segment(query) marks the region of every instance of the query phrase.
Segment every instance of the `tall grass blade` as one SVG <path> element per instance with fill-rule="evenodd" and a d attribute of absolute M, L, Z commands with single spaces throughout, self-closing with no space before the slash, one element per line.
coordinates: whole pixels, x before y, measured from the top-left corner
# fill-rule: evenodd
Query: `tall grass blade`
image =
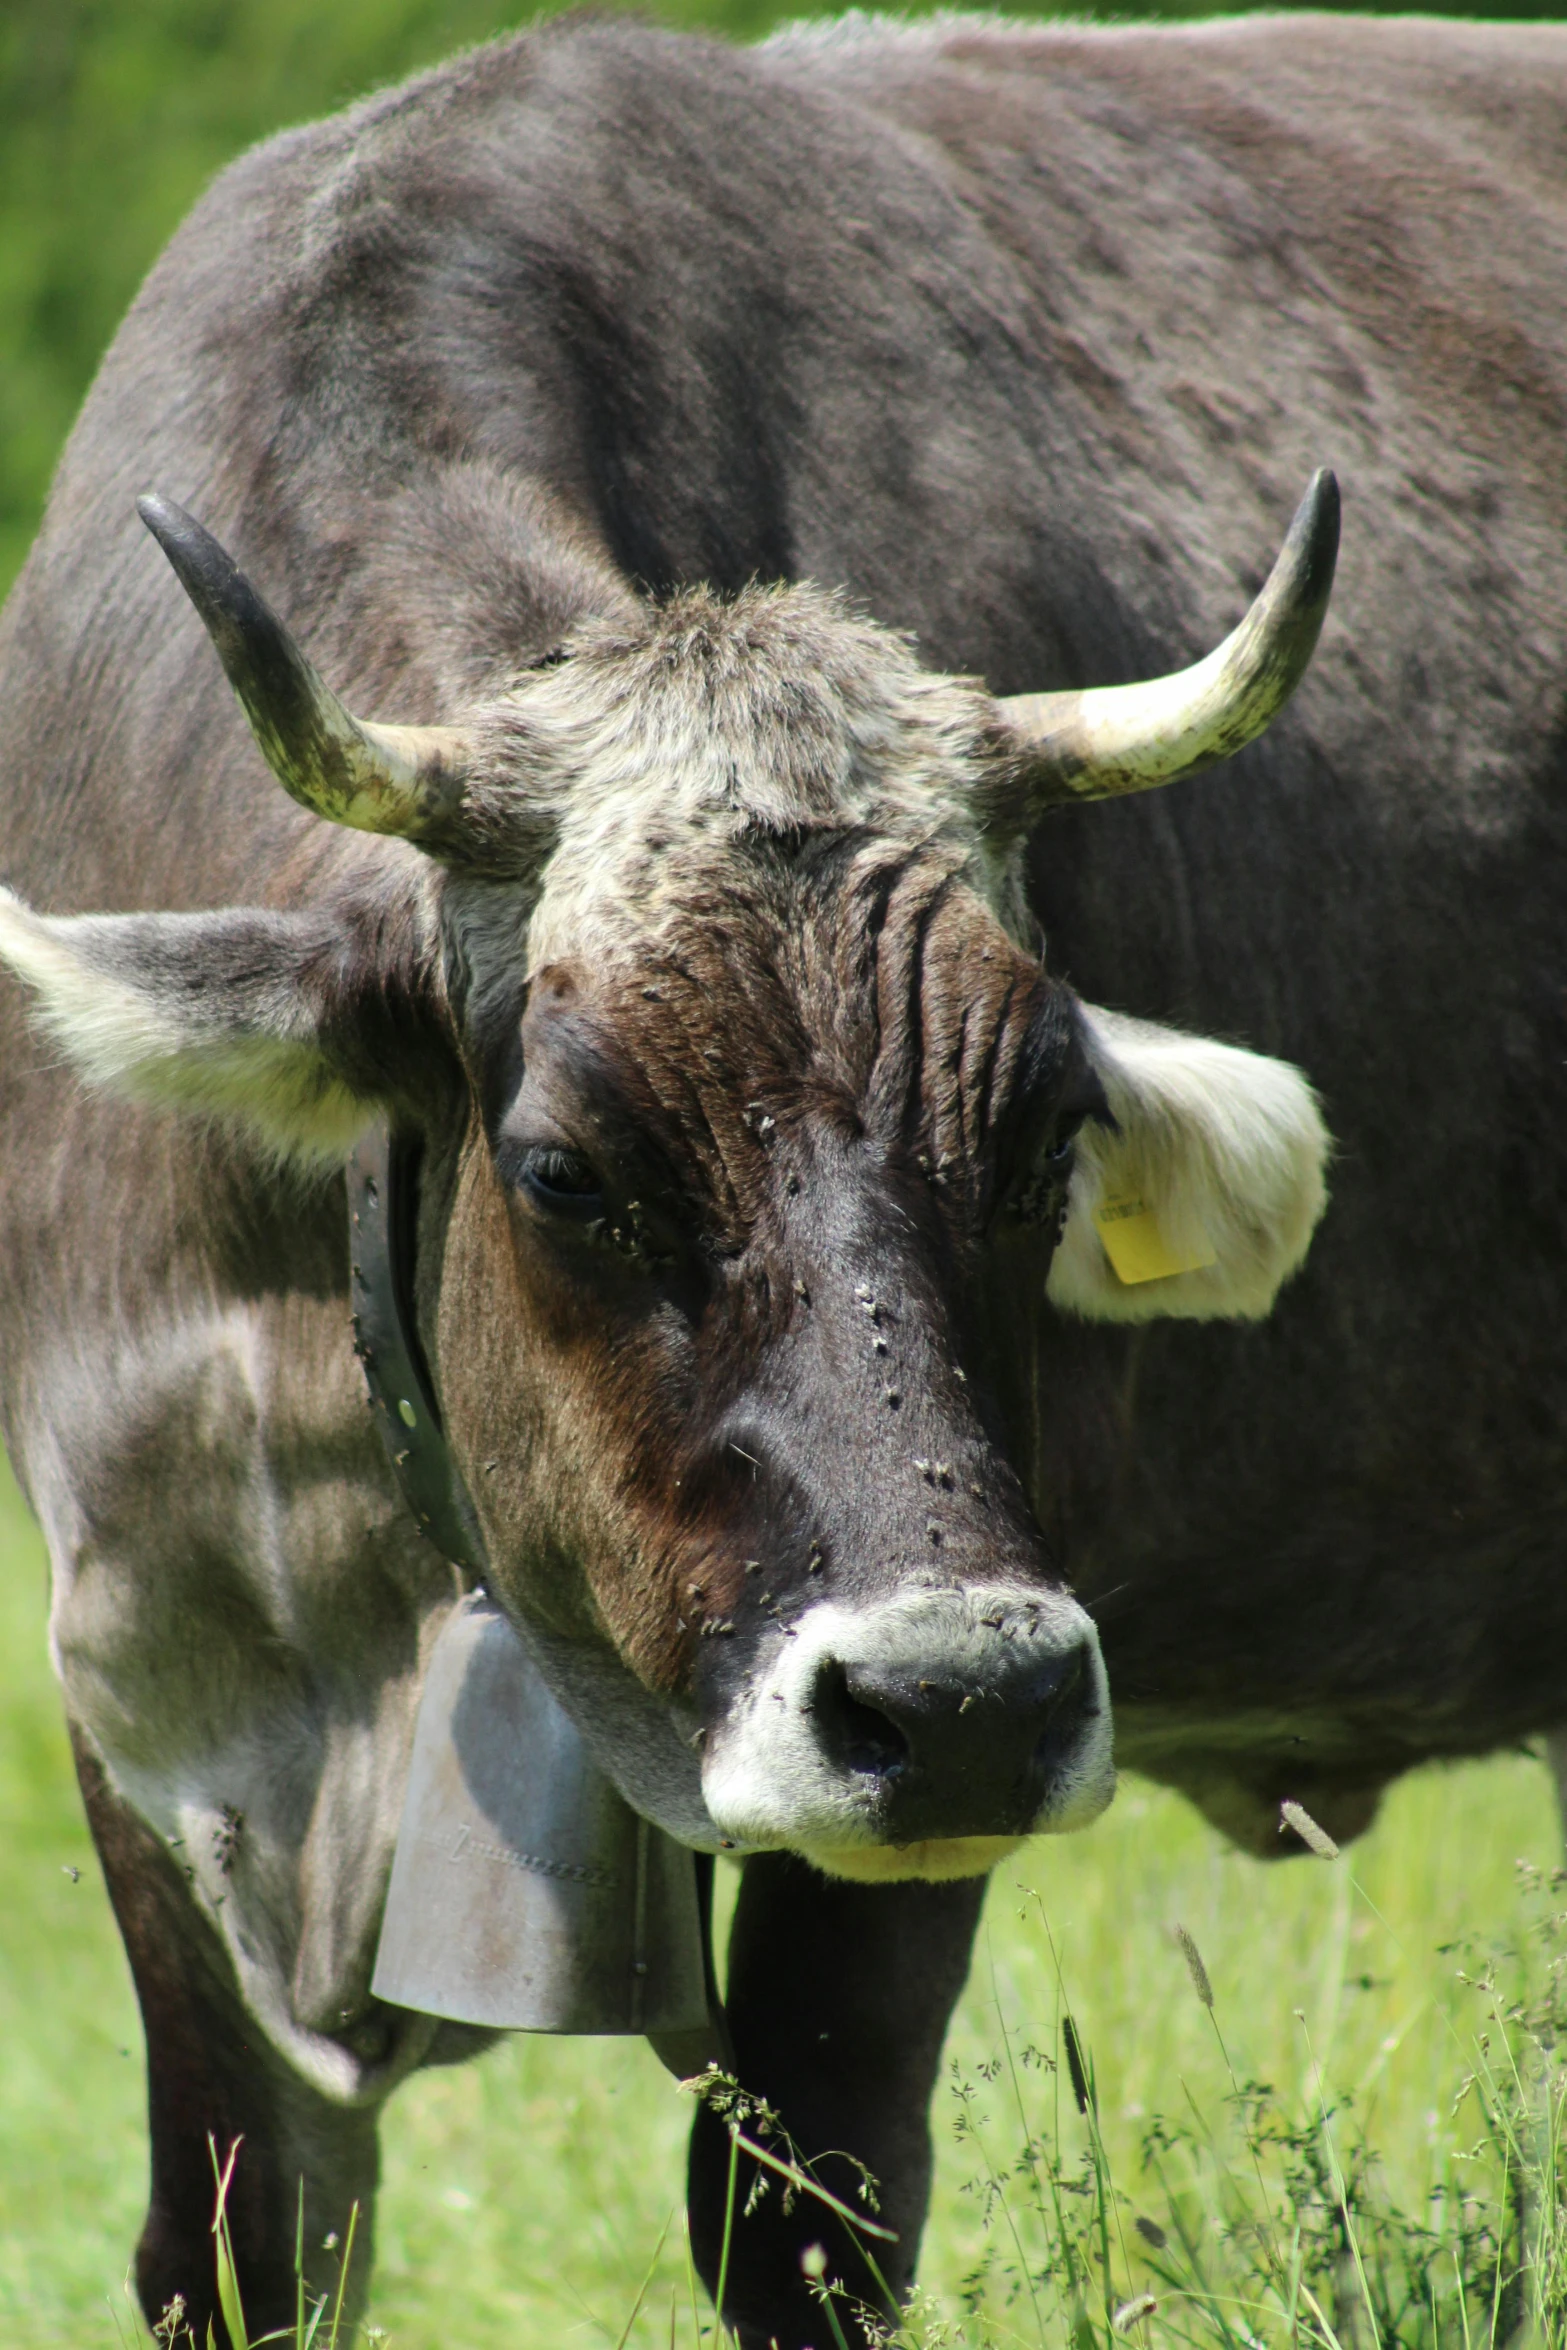
<path fill-rule="evenodd" d="M 353 2251 L 359 2211 L 357 2198 L 351 2206 L 339 2271 L 338 2281 L 329 2337 L 329 2350 L 338 2350 L 339 2333 Z"/>
<path fill-rule="evenodd" d="M 1319 2329 L 1326 2350 L 1344 2350 L 1344 2347 L 1310 2288 L 1302 2282 L 1300 2289 L 1301 2296 Z"/>
<path fill-rule="evenodd" d="M 217 2284 L 219 2306 L 234 2350 L 250 2350 L 249 2336 L 243 2310 L 227 2212 L 227 2201 L 242 2140 L 239 2136 L 231 2143 L 225 2163 L 220 2164 L 214 2135 L 208 2132 L 208 2144 L 216 2185 L 216 2201 L 211 2231 L 214 2238 Z"/>
<path fill-rule="evenodd" d="M 986 1944 L 991 1976 L 992 1996 L 1023 2140 L 1025 2166 L 1037 2211 L 1043 2220 L 1044 2203 L 1022 2089 L 1012 2043 L 997 1985 L 993 1945 L 987 1924 Z M 1044 2340 L 1044 2326 L 1036 2283 L 1031 2267 L 1019 2251 L 1019 2255 L 1025 2286 L 1029 2296 L 1036 2334 L 1042 2344 Z"/>
<path fill-rule="evenodd" d="M 858 2213 L 814 2179 L 798 2162 L 786 2161 L 736 2127 L 733 2134 L 735 2143 L 756 2161 L 832 2211 L 860 2234 L 890 2242 L 898 2241 L 897 2232 Z"/>
<path fill-rule="evenodd" d="M 725 2324 L 725 2300 L 731 2251 L 740 2146 L 740 2135 L 737 2126 L 730 2126 L 730 2153 L 727 2177 L 723 2235 L 715 2294 L 715 2305 L 721 2339 Z"/>
<path fill-rule="evenodd" d="M 672 2207 L 661 2230 L 625 2326 L 616 2345 L 616 2350 L 626 2350 L 631 2334 L 644 2303 L 678 2207 Z"/>

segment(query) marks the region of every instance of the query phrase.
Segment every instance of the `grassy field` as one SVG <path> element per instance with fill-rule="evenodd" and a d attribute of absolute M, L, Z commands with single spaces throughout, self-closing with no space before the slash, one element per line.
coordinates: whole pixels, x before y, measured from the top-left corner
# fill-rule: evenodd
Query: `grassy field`
<path fill-rule="evenodd" d="M 1312 2198 L 1285 2175 L 1322 2148 L 1318 2078 L 1355 2105 L 1333 2117 L 1329 2158 L 1347 2164 L 1359 2129 L 1379 2158 L 1350 2204 L 1396 2206 L 1395 2234 L 1430 2217 L 1429 2192 L 1460 2183 L 1450 2209 L 1474 2223 L 1500 2186 L 1474 2090 L 1453 2108 L 1496 2000 L 1460 1978 L 1478 1969 L 1451 1945 L 1470 1937 L 1519 1941 L 1518 1859 L 1553 1865 L 1559 1836 L 1545 1772 L 1526 1756 L 1408 1782 L 1352 1857 L 1267 1869 L 1228 1852 L 1182 1804 L 1134 1782 L 1091 1836 L 1037 1851 L 997 1881 L 952 2050 L 957 2076 L 937 2100 L 940 2180 L 924 2265 L 927 2342 L 1076 2344 L 1104 2338 L 1061 2307 L 1055 2287 L 1021 2282 L 1050 2252 L 1049 2156 L 1059 2143 L 1069 2223 L 1093 2231 L 1093 2140 L 1058 2061 L 1061 1984 L 1096 2076 L 1102 2160 L 1112 2175 L 1112 2298 L 1152 2288 L 1162 2307 L 1136 2339 L 1225 2343 L 1212 2313 L 1173 2299 L 1154 2271 L 1176 2257 L 1170 2197 L 1226 2277 L 1247 2236 L 1238 2201 L 1254 2183 L 1213 2018 L 1240 2080 L 1273 2084 L 1283 2132 L 1261 2148 L 1269 2203 L 1295 2226 Z M 8 2350 L 84 2350 L 136 2338 L 123 2281 L 145 2187 L 140 2038 L 134 2001 L 78 1809 L 45 1653 L 44 1561 L 37 1537 L 9 1487 L 0 1500 L 0 2340 Z M 515 2038 L 479 2065 L 414 2081 L 390 2107 L 373 2320 L 400 2350 L 494 2350 L 577 2344 L 615 2350 L 678 2192 L 687 2103 L 639 2044 Z M 678 2217 L 630 2341 L 646 2350 L 669 2341 L 673 2297 L 681 2345 L 694 2341 Z M 1177 1922 L 1196 1940 L 1216 1996 L 1210 2018 L 1169 1930 Z M 1384 2343 L 1465 2342 L 1456 2304 L 1433 2332 L 1383 2331 Z M 1161 2183 L 1141 2157 L 1159 2115 L 1178 2133 Z M 1343 2350 L 1373 2340 L 1339 2274 Z M 1255 2314 L 1228 2333 L 1234 2346 L 1292 2338 Z M 1023 2166 L 1013 2071 L 1041 2157 Z M 1553 1945 L 1537 1939 L 1526 1965 L 1537 1982 L 1549 1974 Z M 1173 2238 L 1161 2256 L 1135 2230 L 1141 2216 Z"/>

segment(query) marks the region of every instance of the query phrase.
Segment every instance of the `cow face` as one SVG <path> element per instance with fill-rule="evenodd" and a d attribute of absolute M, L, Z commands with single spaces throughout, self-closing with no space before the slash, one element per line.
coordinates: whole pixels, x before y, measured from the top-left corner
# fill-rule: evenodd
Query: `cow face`
<path fill-rule="evenodd" d="M 516 1613 L 581 1641 L 606 1635 L 644 1688 L 668 1695 L 700 1760 L 704 1809 L 725 1842 L 793 1846 L 838 1871 L 883 1875 L 971 1871 L 1022 1832 L 1084 1824 L 1111 1791 L 1109 1719 L 1093 1626 L 1049 1574 L 1018 1481 L 998 1442 L 984 1329 L 974 1311 L 981 1260 L 1001 1235 L 1025 1242 L 1041 1292 L 1081 1121 L 1106 1112 L 1072 998 L 1019 950 L 945 853 L 832 834 L 693 856 L 656 941 L 596 966 L 585 953 L 545 964 L 491 1029 L 482 1060 L 484 1143 L 465 1167 L 448 1242 L 441 1322 L 442 1383 L 500 1590 Z"/>
<path fill-rule="evenodd" d="M 222 651 L 274 631 L 236 681 L 268 756 L 299 796 L 350 822 L 419 839 L 429 863 L 393 852 L 297 913 L 48 920 L 0 903 L 0 947 L 38 990 L 54 1026 L 90 1073 L 143 1096 L 238 1119 L 289 1149 L 336 1153 L 377 1105 L 424 1124 L 441 1194 L 421 1263 L 422 1307 L 449 1434 L 504 1600 L 566 1704 L 632 1802 L 695 1842 L 791 1848 L 844 1875 L 941 1877 L 984 1869 L 1019 1836 L 1091 1820 L 1112 1791 L 1108 1701 L 1094 1628 L 1052 1572 L 997 1426 L 998 1343 L 980 1303 L 998 1268 L 1033 1309 L 1115 1317 L 1261 1313 L 1302 1255 L 1322 1202 L 1323 1129 L 1305 1082 L 1278 1063 L 1093 1013 L 1043 970 L 1022 916 L 1004 809 L 1016 800 L 1019 751 L 980 687 L 923 673 L 900 641 L 806 588 L 682 599 L 580 626 L 560 659 L 515 683 L 463 732 L 368 728 L 347 717 L 242 580 L 246 609 L 213 631 Z M 1117 1267 L 1101 1235 L 1104 1211 L 1136 1222 L 1153 1261 Z M 196 601 L 233 589 L 209 565 Z"/>

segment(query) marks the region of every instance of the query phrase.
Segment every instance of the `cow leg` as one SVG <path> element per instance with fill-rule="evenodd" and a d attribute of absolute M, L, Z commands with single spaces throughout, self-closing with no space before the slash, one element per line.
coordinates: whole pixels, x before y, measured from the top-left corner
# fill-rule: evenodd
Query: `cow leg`
<path fill-rule="evenodd" d="M 137 1989 L 147 2045 L 151 2194 L 135 2261 L 139 2299 L 152 2326 L 179 2296 L 196 2343 L 230 2340 L 217 2307 L 213 2217 L 215 2191 L 209 2135 L 221 2156 L 242 2139 L 227 2206 L 246 2325 L 253 2338 L 284 2327 L 292 2341 L 296 2306 L 295 2251 L 299 2188 L 303 2179 L 305 2271 L 311 2292 L 337 2291 L 337 2249 L 346 2243 L 351 2207 L 360 2206 L 344 2311 L 357 2315 L 364 2298 L 378 2160 L 375 2112 L 333 2106 L 291 2073 L 245 2016 L 224 1955 L 161 1842 L 116 1794 L 89 1743 L 73 1729 L 73 1747 L 87 1814 Z"/>
<path fill-rule="evenodd" d="M 910 2289 L 929 2194 L 932 2158 L 928 2111 L 947 2024 L 965 1979 L 984 1892 L 983 1880 L 873 1887 L 830 1880 L 791 1855 L 763 1855 L 746 1862 L 728 1958 L 728 2015 L 739 2083 L 771 2105 L 805 2158 L 843 2149 L 867 2165 L 877 2183 L 880 2221 L 897 2232 L 896 2244 L 873 2241 L 872 2252 L 895 2302 Z M 742 2209 L 757 2172 L 741 2160 L 722 2311 L 746 2350 L 829 2346 L 833 2335 L 801 2272 L 801 2254 L 817 2243 L 826 2250 L 829 2274 L 881 2311 L 887 2304 L 849 2229 L 809 2195 L 799 2197 L 787 2215 L 776 2177 L 748 2218 Z M 703 2107 L 693 2129 L 689 2179 L 692 2242 L 701 2275 L 715 2295 L 722 2256 L 731 2144 L 722 2117 Z M 822 2183 L 854 2209 L 865 2210 L 854 2165 L 831 2155 L 817 2166 Z"/>

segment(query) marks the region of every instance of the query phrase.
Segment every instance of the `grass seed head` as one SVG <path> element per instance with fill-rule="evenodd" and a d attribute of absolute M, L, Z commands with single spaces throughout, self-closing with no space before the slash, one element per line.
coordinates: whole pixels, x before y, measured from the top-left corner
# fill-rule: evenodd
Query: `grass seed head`
<path fill-rule="evenodd" d="M 1086 2065 L 1075 2024 L 1069 2014 L 1062 2017 L 1062 2037 L 1073 2094 L 1080 2113 L 1087 2115 L 1090 2104 L 1090 2092 Z"/>
<path fill-rule="evenodd" d="M 1173 1937 L 1185 1960 L 1195 1992 L 1202 2004 L 1211 2011 L 1214 2006 L 1214 1994 L 1204 1962 L 1193 1937 L 1184 1925 L 1178 1924 L 1172 1929 Z"/>
<path fill-rule="evenodd" d="M 1151 2294 L 1143 2294 L 1123 2304 L 1115 2311 L 1112 2321 L 1114 2331 L 1121 2334 L 1127 2334 L 1154 2314 L 1158 2306 L 1156 2297 Z"/>
<path fill-rule="evenodd" d="M 1285 1800 L 1280 1804 L 1281 1828 L 1289 1827 L 1314 1855 L 1325 1859 L 1339 1858 L 1340 1847 L 1301 1805 L 1291 1800 Z"/>
<path fill-rule="evenodd" d="M 170 2350 L 183 2338 L 188 2343 L 192 2338 L 186 2319 L 186 2301 L 182 2294 L 176 2293 L 165 2307 L 153 2330 L 154 2341 Z"/>

